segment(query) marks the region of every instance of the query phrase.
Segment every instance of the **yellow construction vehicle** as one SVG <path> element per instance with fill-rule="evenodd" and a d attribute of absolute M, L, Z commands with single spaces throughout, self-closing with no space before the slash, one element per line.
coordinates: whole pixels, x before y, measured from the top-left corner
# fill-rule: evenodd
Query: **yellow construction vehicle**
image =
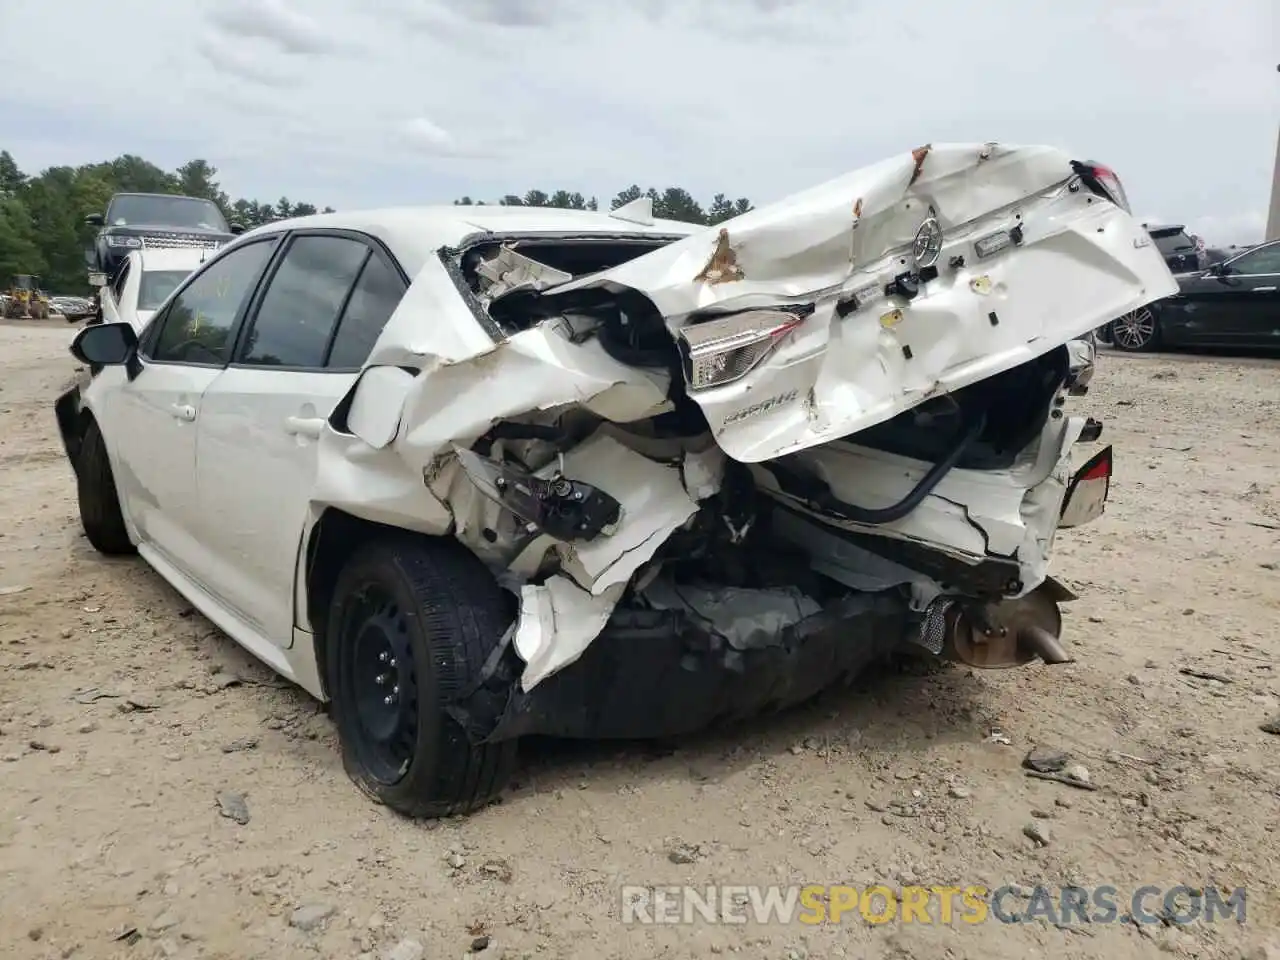
<path fill-rule="evenodd" d="M 48 319 L 50 315 L 49 297 L 39 288 L 39 277 L 30 275 L 15 275 L 8 291 L 3 315 L 10 319 Z"/>

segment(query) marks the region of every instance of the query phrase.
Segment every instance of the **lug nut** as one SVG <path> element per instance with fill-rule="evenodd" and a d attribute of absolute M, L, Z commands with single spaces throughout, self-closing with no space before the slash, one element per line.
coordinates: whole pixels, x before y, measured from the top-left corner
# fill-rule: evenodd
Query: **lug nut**
<path fill-rule="evenodd" d="M 384 699 L 384 705 L 391 706 L 395 701 L 395 696 L 385 696 Z"/>
<path fill-rule="evenodd" d="M 397 668 L 397 661 L 395 658 L 391 658 L 388 662 L 389 667 L 393 668 Z"/>
<path fill-rule="evenodd" d="M 379 654 L 379 661 L 385 663 L 389 660 L 389 655 L 387 651 L 384 651 Z"/>
<path fill-rule="evenodd" d="M 381 685 L 385 685 L 389 677 L 385 674 L 379 674 L 375 679 L 376 684 Z"/>

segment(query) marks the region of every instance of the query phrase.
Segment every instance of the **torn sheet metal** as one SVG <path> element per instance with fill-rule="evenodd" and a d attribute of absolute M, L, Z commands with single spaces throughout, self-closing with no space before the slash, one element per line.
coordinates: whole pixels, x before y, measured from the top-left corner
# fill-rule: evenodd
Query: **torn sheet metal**
<path fill-rule="evenodd" d="M 533 290 L 540 291 L 572 280 L 574 275 L 541 263 L 519 253 L 505 244 L 495 256 L 481 262 L 476 271 L 485 281 L 482 295 L 491 300 L 517 290 Z"/>
<path fill-rule="evenodd" d="M 742 462 L 758 462 L 829 442 L 893 417 L 941 392 L 951 392 L 1029 361 L 1132 309 L 1176 292 L 1176 284 L 1155 248 L 1133 245 L 1145 232 L 1129 213 L 1080 186 L 1069 155 L 1055 148 L 973 144 L 937 144 L 886 160 L 746 214 L 606 271 L 546 291 L 548 303 L 581 288 L 619 286 L 642 292 L 655 304 L 673 335 L 692 321 L 719 313 L 804 305 L 808 314 L 759 365 L 736 381 L 690 390 L 724 451 Z M 913 274 L 913 247 L 923 226 L 931 222 L 930 257 L 936 256 L 936 278 Z M 999 234 L 1002 243 L 977 246 Z"/>
<path fill-rule="evenodd" d="M 592 596 L 563 575 L 549 577 L 543 585 L 526 585 L 520 591 L 520 613 L 514 640 L 515 649 L 526 665 L 521 678 L 521 688 L 527 692 L 543 680 L 578 659 L 604 627 L 625 588 L 625 584 L 617 584 L 599 595 Z"/>
<path fill-rule="evenodd" d="M 521 590 L 521 614 L 515 641 L 516 649 L 527 665 L 522 681 L 525 691 L 578 658 L 605 624 L 624 590 L 640 566 L 650 560 L 663 543 L 698 511 L 698 504 L 686 489 L 680 465 L 656 463 L 603 432 L 593 436 L 538 473 L 545 478 L 559 474 L 607 492 L 622 505 L 617 526 L 608 534 L 588 541 L 542 538 L 539 544 L 558 553 L 561 572 L 550 577 L 541 585 L 525 584 Z M 723 472 L 722 455 L 714 448 L 694 456 L 695 491 L 705 498 L 719 490 L 718 478 Z M 469 473 L 482 474 L 484 469 L 475 455 L 464 451 L 460 457 Z M 501 499 L 500 491 L 490 489 L 488 499 Z M 456 512 L 461 501 L 450 498 Z M 531 561 L 526 567 L 532 572 L 538 565 Z"/>
<path fill-rule="evenodd" d="M 580 407 L 614 422 L 630 422 L 652 416 L 667 408 L 668 377 L 662 373 L 630 367 L 610 357 L 596 340 L 573 344 L 544 325 L 522 332 L 470 360 L 446 365 L 419 379 L 405 401 L 399 446 L 430 456 L 457 443 L 468 445 L 500 420 L 523 420 L 536 413 Z"/>
<path fill-rule="evenodd" d="M 590 542 L 569 542 L 557 547 L 564 571 L 591 594 L 601 596 L 616 586 L 625 584 L 668 538 L 697 512 L 698 504 L 686 489 L 679 467 L 660 464 L 633 451 L 607 435 L 597 434 L 564 456 L 564 473 L 606 490 L 621 503 L 623 518 L 613 535 Z M 705 479 L 697 490 L 705 497 L 715 492 L 719 486 L 710 482 L 711 474 L 703 468 Z"/>

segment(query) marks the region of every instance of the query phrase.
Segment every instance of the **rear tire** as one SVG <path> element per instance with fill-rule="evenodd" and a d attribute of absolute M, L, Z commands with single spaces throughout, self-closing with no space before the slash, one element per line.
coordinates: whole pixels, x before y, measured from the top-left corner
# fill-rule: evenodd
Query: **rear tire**
<path fill-rule="evenodd" d="M 327 680 L 346 773 L 369 797 L 409 817 L 432 818 L 469 813 L 495 800 L 514 772 L 517 741 L 472 745 L 461 725 L 444 709 L 474 683 L 515 616 L 511 601 L 481 562 L 452 543 L 410 534 L 394 534 L 369 542 L 350 559 L 338 577 L 325 624 Z"/>
<path fill-rule="evenodd" d="M 1158 317 L 1149 307 L 1141 307 L 1116 319 L 1110 326 L 1112 345 L 1119 350 L 1129 352 L 1148 352 L 1155 349 L 1160 340 Z"/>
<path fill-rule="evenodd" d="M 122 556 L 136 553 L 136 547 L 130 540 L 124 520 L 104 439 L 96 420 L 90 419 L 82 437 L 75 465 L 79 510 L 83 529 L 92 546 L 105 555 Z"/>

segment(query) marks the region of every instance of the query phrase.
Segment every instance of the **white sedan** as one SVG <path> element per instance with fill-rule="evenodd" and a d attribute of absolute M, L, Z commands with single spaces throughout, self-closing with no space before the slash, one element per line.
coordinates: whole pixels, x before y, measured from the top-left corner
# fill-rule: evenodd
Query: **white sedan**
<path fill-rule="evenodd" d="M 1064 409 L 1085 357 L 1066 346 L 1110 318 L 1174 292 L 1174 279 L 1131 215 L 1116 175 L 1051 148 L 964 144 L 919 148 L 712 228 L 656 220 L 644 199 L 607 213 L 504 207 L 398 209 L 313 216 L 260 226 L 209 257 L 140 333 L 128 322 L 86 328 L 71 351 L 101 372 L 56 402 L 88 540 L 105 554 L 138 553 L 211 620 L 264 662 L 332 706 L 347 771 L 374 798 L 412 816 L 470 811 L 502 790 L 520 736 L 666 737 L 801 700 L 904 647 L 986 668 L 1066 660 L 1058 604 L 1074 595 L 1047 574 L 1056 532 L 1102 514 L 1112 469 L 1109 446 L 1073 470 L 1072 448 L 1102 427 Z"/>
<path fill-rule="evenodd" d="M 140 332 L 156 311 L 191 272 L 201 266 L 209 257 L 209 250 L 187 248 L 164 248 L 131 251 L 113 278 L 100 291 L 103 323 L 127 322 Z"/>

